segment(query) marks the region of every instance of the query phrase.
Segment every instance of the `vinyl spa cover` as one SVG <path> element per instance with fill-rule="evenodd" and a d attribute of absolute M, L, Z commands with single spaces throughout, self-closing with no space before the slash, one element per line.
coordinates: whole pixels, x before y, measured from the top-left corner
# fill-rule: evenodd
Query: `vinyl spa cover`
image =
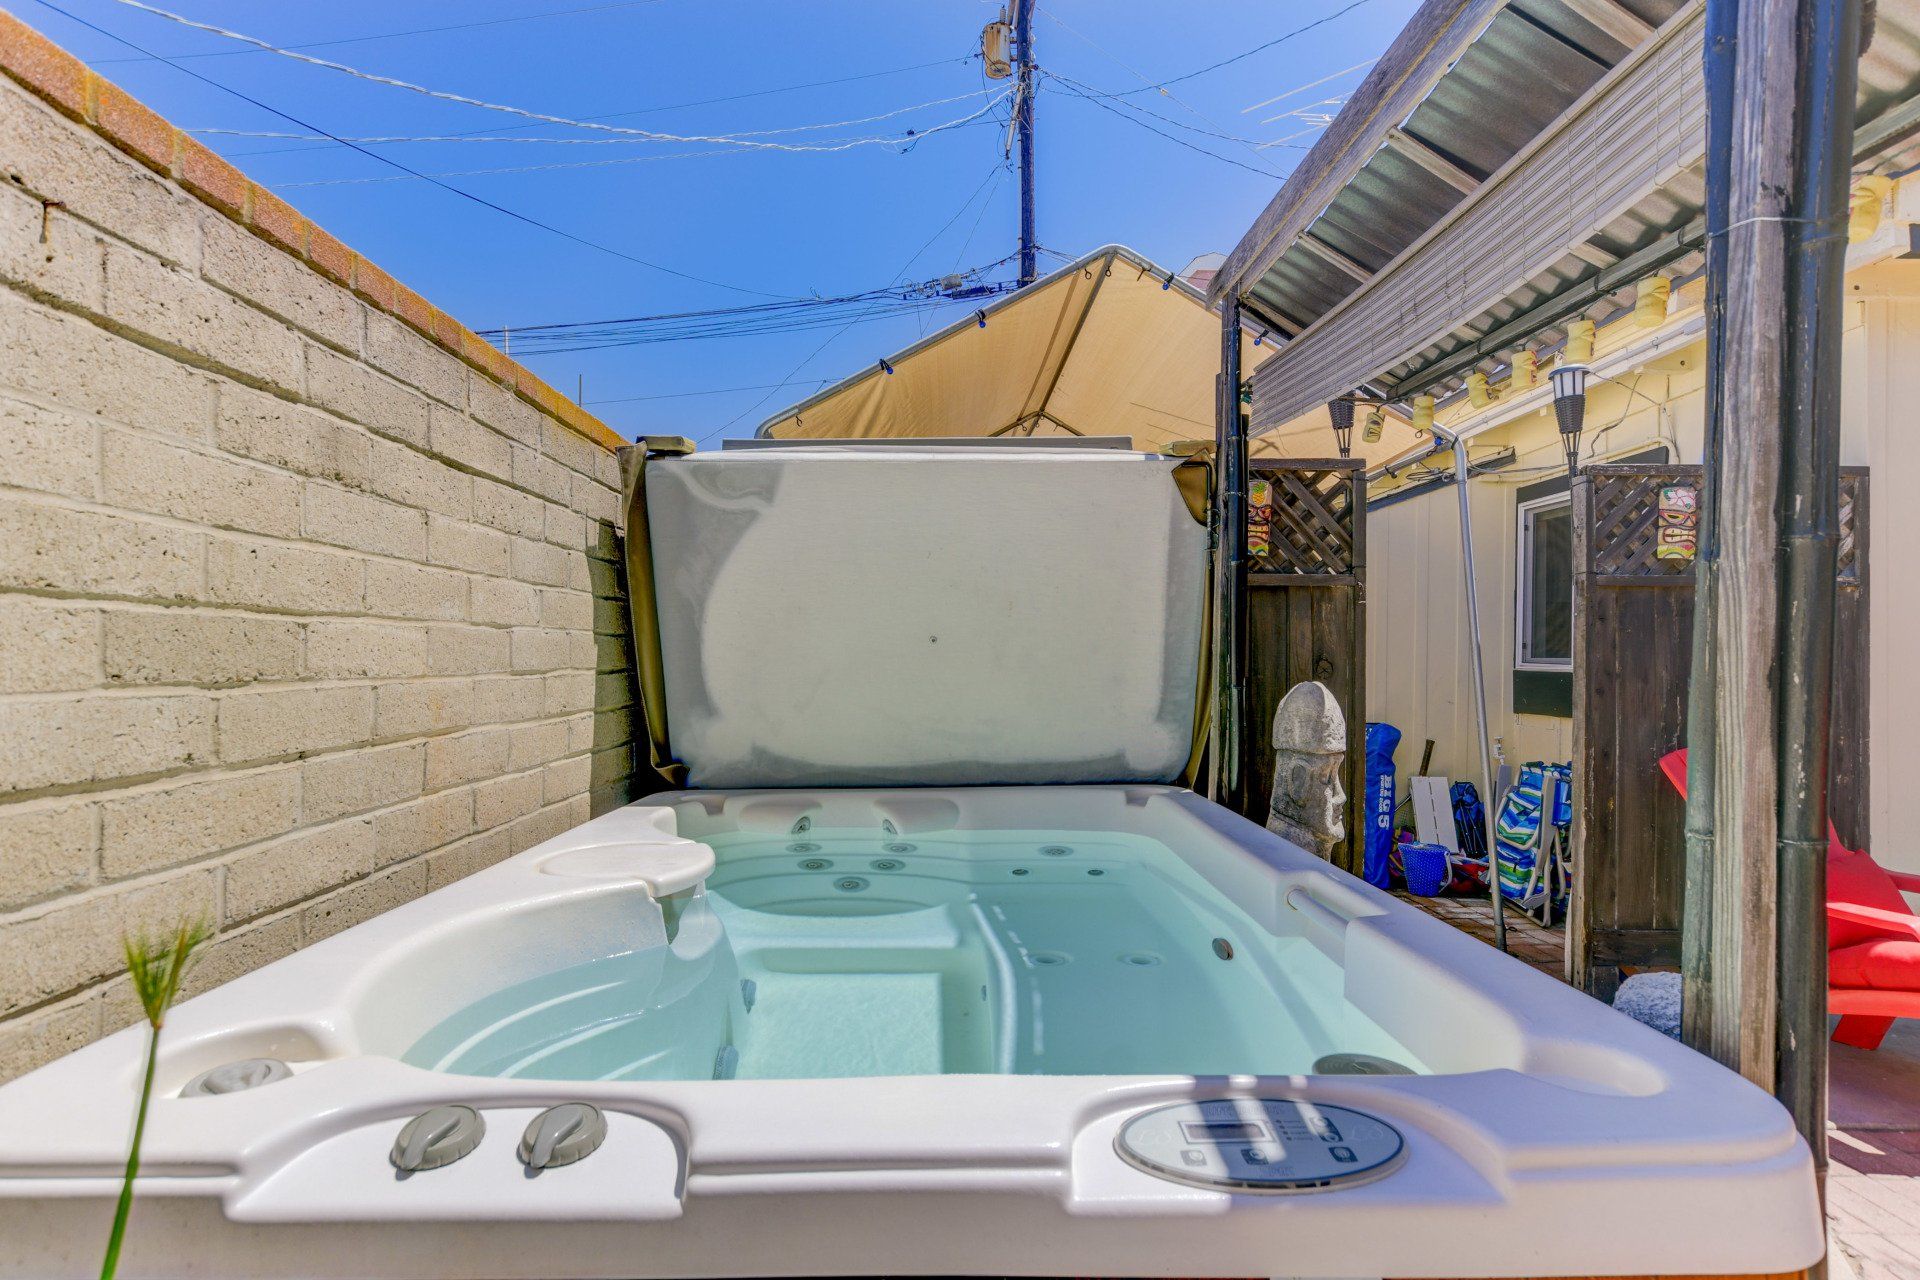
<path fill-rule="evenodd" d="M 1207 572 L 1207 533 L 1174 480 L 1181 459 L 1113 450 L 924 446 L 783 446 L 650 459 L 642 473 L 671 753 L 696 788 L 1173 782 L 1185 769 L 1195 738 Z"/>

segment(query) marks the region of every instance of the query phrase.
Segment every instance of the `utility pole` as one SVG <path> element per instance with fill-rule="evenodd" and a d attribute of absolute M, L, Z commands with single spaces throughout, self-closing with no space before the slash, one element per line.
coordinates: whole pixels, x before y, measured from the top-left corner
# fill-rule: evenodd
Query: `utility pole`
<path fill-rule="evenodd" d="M 1706 460 L 1688 731 L 1689 754 L 1685 1030 L 1688 1042 L 1773 1092 L 1788 1106 L 1824 1174 L 1826 1033 L 1825 832 L 1835 564 L 1843 269 L 1861 13 L 1858 0 L 1708 0 L 1705 62 L 1708 100 L 1708 412 Z"/>
<path fill-rule="evenodd" d="M 1034 75 L 1032 21 L 1034 0 L 1014 0 L 1015 36 L 1017 57 L 1016 130 L 1019 153 L 1020 201 L 1019 265 L 1018 284 L 1023 287 L 1036 280 L 1034 193 L 1033 117 L 1034 111 Z"/>

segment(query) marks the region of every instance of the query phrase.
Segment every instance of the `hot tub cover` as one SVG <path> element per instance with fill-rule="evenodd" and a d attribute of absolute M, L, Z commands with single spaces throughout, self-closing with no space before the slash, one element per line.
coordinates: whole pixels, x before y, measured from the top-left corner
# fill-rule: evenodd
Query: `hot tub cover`
<path fill-rule="evenodd" d="M 646 521 L 664 686 L 665 737 L 692 787 L 1047 784 L 1177 780 L 1187 767 L 1195 743 L 1207 571 L 1207 533 L 1175 476 L 1182 459 L 1113 450 L 874 446 L 783 447 L 651 459 L 631 519 Z"/>

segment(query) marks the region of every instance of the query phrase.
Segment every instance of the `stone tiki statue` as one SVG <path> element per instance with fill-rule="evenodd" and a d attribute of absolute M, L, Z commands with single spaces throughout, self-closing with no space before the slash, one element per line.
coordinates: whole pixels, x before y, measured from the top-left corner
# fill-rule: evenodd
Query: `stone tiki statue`
<path fill-rule="evenodd" d="M 1290 689 L 1281 701 L 1274 716 L 1272 743 L 1275 749 L 1275 774 L 1267 828 L 1324 858 L 1329 858 L 1335 845 L 1345 837 L 1344 813 L 1347 796 L 1341 783 L 1348 735 L 1344 715 L 1332 692 L 1320 682 L 1303 682 Z"/>

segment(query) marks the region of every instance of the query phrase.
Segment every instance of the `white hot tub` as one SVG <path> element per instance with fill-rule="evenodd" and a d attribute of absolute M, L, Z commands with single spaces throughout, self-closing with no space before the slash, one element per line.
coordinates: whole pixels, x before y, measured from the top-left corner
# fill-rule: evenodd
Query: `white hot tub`
<path fill-rule="evenodd" d="M 1811 1264 L 1823 1250 L 1809 1154 L 1778 1104 L 1731 1073 L 1344 874 L 1176 784 L 1191 757 L 1206 547 L 1164 459 L 1121 452 L 780 449 L 651 461 L 642 481 L 659 637 L 656 743 L 690 786 L 633 804 L 184 1004 L 168 1023 L 123 1274 L 169 1276 L 1313 1275 L 1363 1277 L 1781 1273 Z M 140 1072 L 142 1037 L 130 1030 L 0 1088 L 0 1272 L 37 1278 L 96 1271 Z"/>

